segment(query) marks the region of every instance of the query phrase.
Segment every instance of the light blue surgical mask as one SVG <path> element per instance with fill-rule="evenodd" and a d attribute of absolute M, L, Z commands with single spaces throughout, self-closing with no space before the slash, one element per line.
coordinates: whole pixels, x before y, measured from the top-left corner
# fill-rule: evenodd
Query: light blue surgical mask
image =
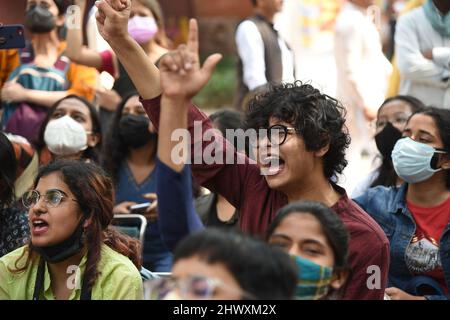
<path fill-rule="evenodd" d="M 327 295 L 329 291 L 333 273 L 333 269 L 329 267 L 321 266 L 309 260 L 299 256 L 291 255 L 297 265 L 298 279 L 295 296 L 295 299 L 300 300 L 317 300 Z"/>
<path fill-rule="evenodd" d="M 415 141 L 408 137 L 398 140 L 392 153 L 392 159 L 395 171 L 399 177 L 408 183 L 418 183 L 426 180 L 433 176 L 437 172 L 442 170 L 441 168 L 437 169 L 433 169 L 431 166 L 431 161 L 435 153 L 447 154 L 447 152 L 438 150 L 426 144 Z"/>

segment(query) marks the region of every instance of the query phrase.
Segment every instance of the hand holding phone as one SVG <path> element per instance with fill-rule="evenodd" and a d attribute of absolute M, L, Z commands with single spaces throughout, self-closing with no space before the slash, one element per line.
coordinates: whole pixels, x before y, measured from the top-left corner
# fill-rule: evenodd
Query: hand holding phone
<path fill-rule="evenodd" d="M 147 209 L 147 208 L 151 206 L 151 202 L 147 202 L 145 203 L 144 203 L 133 205 L 129 207 L 130 213 L 135 214 L 145 214 Z"/>
<path fill-rule="evenodd" d="M 25 40 L 24 29 L 23 25 L 4 25 L 0 24 L 0 49 L 6 49 L 25 48 Z"/>

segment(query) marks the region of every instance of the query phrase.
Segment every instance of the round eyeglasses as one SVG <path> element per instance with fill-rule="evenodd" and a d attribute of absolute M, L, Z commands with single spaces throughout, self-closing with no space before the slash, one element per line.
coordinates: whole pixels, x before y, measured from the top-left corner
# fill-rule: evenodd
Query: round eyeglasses
<path fill-rule="evenodd" d="M 389 122 L 393 125 L 397 127 L 404 127 L 409 119 L 409 114 L 405 114 L 401 113 L 403 114 L 398 114 L 393 118 L 389 119 L 385 118 L 377 119 L 374 123 L 375 129 L 379 131 L 381 131 Z"/>
<path fill-rule="evenodd" d="M 186 300 L 206 300 L 213 299 L 218 287 L 229 291 L 233 291 L 239 294 L 244 299 L 255 300 L 254 296 L 251 294 L 231 287 L 219 280 L 199 275 L 192 275 L 182 279 L 170 278 L 160 278 L 151 280 L 144 282 L 144 299 L 149 300 L 165 300 L 175 289 L 179 294 L 179 298 Z"/>
<path fill-rule="evenodd" d="M 276 124 L 271 126 L 267 129 L 266 130 L 262 130 L 267 137 L 272 147 L 273 146 L 281 146 L 286 141 L 288 134 L 297 132 L 297 129 L 293 127 L 288 127 L 284 125 L 280 124 Z M 258 140 L 258 144 L 261 142 L 264 137 L 261 133 L 261 129 L 260 128 Z"/>
<path fill-rule="evenodd" d="M 31 190 L 25 193 L 22 198 L 22 202 L 25 207 L 29 209 L 35 206 L 40 200 L 41 196 L 43 196 L 44 200 L 47 207 L 55 207 L 59 205 L 64 198 L 67 198 L 77 202 L 77 200 L 69 197 L 64 191 L 56 189 L 52 189 L 47 191 L 44 195 L 41 195 L 37 190 Z"/>

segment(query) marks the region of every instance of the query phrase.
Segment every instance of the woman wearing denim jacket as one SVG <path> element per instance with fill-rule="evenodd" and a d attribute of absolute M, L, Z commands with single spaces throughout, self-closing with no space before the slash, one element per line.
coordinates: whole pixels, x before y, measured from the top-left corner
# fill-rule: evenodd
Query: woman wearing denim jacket
<path fill-rule="evenodd" d="M 392 153 L 393 164 L 396 172 L 405 182 L 401 187 L 379 187 L 370 189 L 363 195 L 354 200 L 380 224 L 390 241 L 391 259 L 388 288 L 385 293 L 393 299 L 420 299 L 439 300 L 450 299 L 449 289 L 450 283 L 450 123 L 450 110 L 429 107 L 411 116 L 403 132 L 403 138 L 398 141 Z"/>

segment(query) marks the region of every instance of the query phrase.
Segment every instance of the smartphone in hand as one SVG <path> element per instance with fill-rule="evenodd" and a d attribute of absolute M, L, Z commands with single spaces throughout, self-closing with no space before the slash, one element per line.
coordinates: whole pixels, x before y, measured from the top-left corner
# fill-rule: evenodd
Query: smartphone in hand
<path fill-rule="evenodd" d="M 6 49 L 25 48 L 25 34 L 23 25 L 0 25 L 0 49 Z"/>
<path fill-rule="evenodd" d="M 146 211 L 151 204 L 151 202 L 147 202 L 145 203 L 137 204 L 129 207 L 130 213 L 135 214 L 145 214 Z"/>

